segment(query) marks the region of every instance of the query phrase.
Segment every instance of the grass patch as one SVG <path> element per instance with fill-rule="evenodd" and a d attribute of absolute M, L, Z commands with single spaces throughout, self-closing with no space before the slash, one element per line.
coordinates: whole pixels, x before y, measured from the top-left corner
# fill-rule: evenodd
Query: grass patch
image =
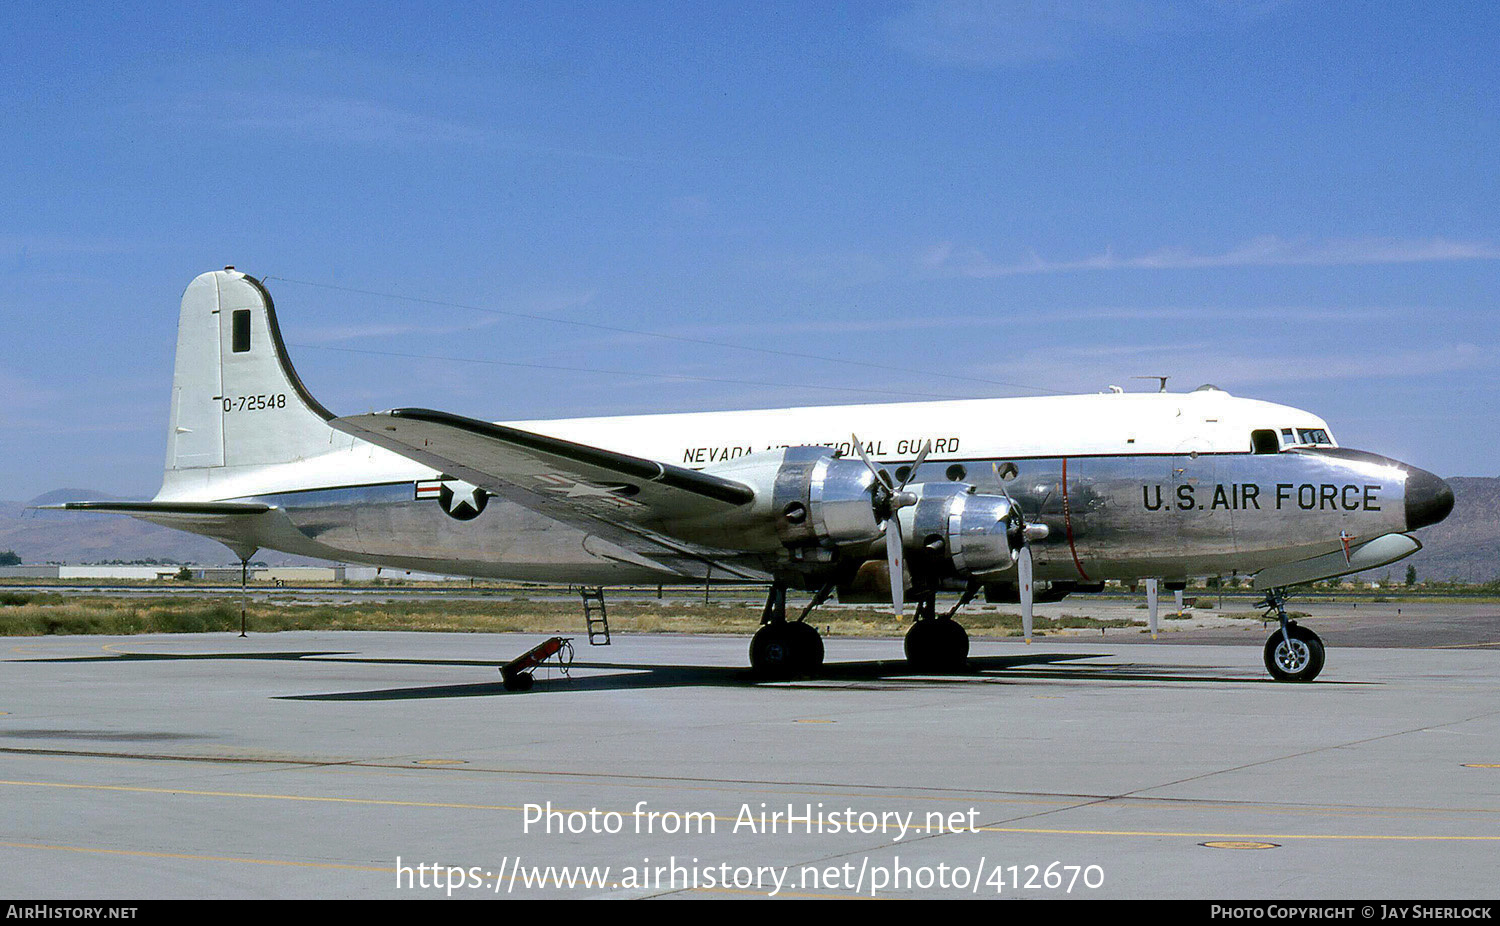
<path fill-rule="evenodd" d="M 66 597 L 58 593 L 8 592 L 2 592 L 0 596 L 0 607 L 13 607 L 36 603 L 37 604 L 54 604 L 63 602 Z"/>
<path fill-rule="evenodd" d="M 503 632 L 581 635 L 584 628 L 581 606 L 572 602 L 438 600 L 338 603 L 286 601 L 278 599 L 250 602 L 246 619 L 252 631 L 331 630 L 456 632 Z M 18 594 L 0 609 L 0 636 L 239 632 L 240 614 L 238 598 L 71 598 L 54 594 Z M 759 602 L 716 602 L 710 605 L 623 600 L 607 607 L 612 631 L 627 633 L 714 633 L 749 635 L 759 626 L 761 610 Z M 889 612 L 874 608 L 841 608 L 813 613 L 810 622 L 829 635 L 900 637 L 910 625 L 910 618 L 899 623 Z M 1000 636 L 1021 634 L 1020 614 L 973 609 L 960 615 L 961 622 L 971 634 Z M 1038 634 L 1064 629 L 1120 628 L 1138 623 L 1128 620 L 1103 620 L 1066 614 L 1054 620 L 1038 616 L 1033 625 Z"/>

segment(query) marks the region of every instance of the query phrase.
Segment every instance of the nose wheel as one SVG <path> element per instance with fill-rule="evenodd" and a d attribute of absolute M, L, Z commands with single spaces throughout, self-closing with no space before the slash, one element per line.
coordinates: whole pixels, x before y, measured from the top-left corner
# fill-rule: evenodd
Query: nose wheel
<path fill-rule="evenodd" d="M 1264 649 L 1264 661 L 1270 675 L 1278 681 L 1305 682 L 1314 680 L 1324 668 L 1325 648 L 1320 636 L 1288 619 L 1285 608 L 1286 595 L 1283 589 L 1275 589 L 1268 593 L 1264 606 L 1269 618 L 1274 613 L 1281 626 L 1267 639 Z"/>

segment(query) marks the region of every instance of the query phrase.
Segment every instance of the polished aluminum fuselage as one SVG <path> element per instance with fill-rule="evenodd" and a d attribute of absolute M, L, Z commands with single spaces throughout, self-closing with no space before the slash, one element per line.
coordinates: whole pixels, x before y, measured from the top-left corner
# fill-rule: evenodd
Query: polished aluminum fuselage
<path fill-rule="evenodd" d="M 1001 494 L 995 464 L 1013 463 L 1018 475 L 1003 485 L 1031 521 L 1047 524 L 1048 536 L 1033 546 L 1038 578 L 1086 583 L 1110 579 L 1252 573 L 1268 566 L 1323 554 L 1407 528 L 1403 502 L 1408 470 L 1388 459 L 1349 451 L 1293 450 L 1279 453 L 1195 453 L 944 460 L 923 465 L 913 482 L 963 481 L 982 493 Z M 266 545 L 292 552 L 341 560 L 513 580 L 613 584 L 703 582 L 704 575 L 675 575 L 654 569 L 594 535 L 498 497 L 491 497 L 477 518 L 457 520 L 432 499 L 418 499 L 414 479 L 249 496 L 273 505 L 285 524 Z M 775 554 L 726 549 L 718 560 L 769 575 L 777 566 Z"/>

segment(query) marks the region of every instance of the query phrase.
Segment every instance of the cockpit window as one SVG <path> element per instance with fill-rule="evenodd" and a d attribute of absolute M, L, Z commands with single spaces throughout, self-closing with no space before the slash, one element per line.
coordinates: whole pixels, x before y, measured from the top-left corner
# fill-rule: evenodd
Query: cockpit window
<path fill-rule="evenodd" d="M 1288 428 L 1280 429 L 1282 449 L 1322 446 L 1336 446 L 1331 436 L 1326 428 Z"/>

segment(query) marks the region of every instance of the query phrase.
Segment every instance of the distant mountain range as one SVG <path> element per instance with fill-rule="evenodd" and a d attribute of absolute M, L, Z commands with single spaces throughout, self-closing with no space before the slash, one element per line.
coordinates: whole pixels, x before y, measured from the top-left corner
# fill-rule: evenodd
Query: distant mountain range
<path fill-rule="evenodd" d="M 233 555 L 217 542 L 122 516 L 27 510 L 28 506 L 86 499 L 119 500 L 105 492 L 61 488 L 26 502 L 0 502 L 0 551 L 15 550 L 26 563 L 90 563 L 147 560 L 209 564 L 235 563 Z M 1418 532 L 1425 549 L 1409 559 L 1368 574 L 1376 580 L 1388 572 L 1395 581 L 1403 580 L 1407 564 L 1415 565 L 1419 579 L 1485 582 L 1500 579 L 1500 477 L 1450 477 L 1455 494 L 1455 510 L 1444 522 Z M 271 564 L 306 564 L 316 560 L 264 551 L 255 558 Z"/>
<path fill-rule="evenodd" d="M 1448 579 L 1469 582 L 1487 582 L 1500 580 L 1500 477 L 1449 477 L 1448 481 L 1455 492 L 1455 509 L 1445 521 L 1415 533 L 1425 547 L 1419 553 L 1388 568 L 1397 581 L 1404 577 L 1407 564 L 1415 566 L 1419 580 Z M 1371 574 L 1378 575 L 1387 570 L 1373 570 Z"/>

